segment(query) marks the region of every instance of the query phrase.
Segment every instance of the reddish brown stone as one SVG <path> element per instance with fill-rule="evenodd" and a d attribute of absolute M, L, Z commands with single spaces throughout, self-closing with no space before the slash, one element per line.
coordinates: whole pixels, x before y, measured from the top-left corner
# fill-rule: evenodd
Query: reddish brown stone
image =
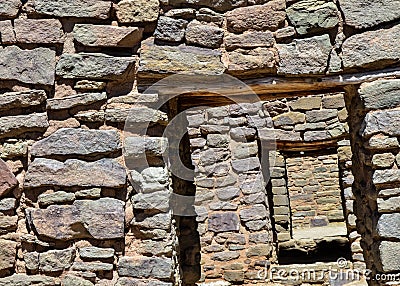
<path fill-rule="evenodd" d="M 7 165 L 4 161 L 0 159 L 0 197 L 4 196 L 5 195 L 12 189 L 19 184 L 18 183 L 18 182 L 14 175 L 10 170 Z"/>
<path fill-rule="evenodd" d="M 14 22 L 14 28 L 16 36 L 17 43 L 64 43 L 64 35 L 61 23 L 58 19 L 16 19 Z"/>
<path fill-rule="evenodd" d="M 285 0 L 275 0 L 271 1 L 264 5 L 258 5 L 238 8 L 229 12 L 226 14 L 227 20 L 228 30 L 232 32 L 243 32 L 247 30 L 254 30 L 263 31 L 267 30 L 274 31 L 278 29 L 284 21 L 286 16 L 285 9 Z"/>

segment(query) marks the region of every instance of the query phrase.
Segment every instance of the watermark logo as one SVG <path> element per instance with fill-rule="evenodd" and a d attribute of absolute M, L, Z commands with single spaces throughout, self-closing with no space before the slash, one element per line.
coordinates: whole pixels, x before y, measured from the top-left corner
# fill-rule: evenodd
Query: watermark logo
<path fill-rule="evenodd" d="M 367 269 L 356 269 L 352 268 L 351 264 L 346 258 L 339 258 L 335 263 L 331 263 L 303 265 L 273 266 L 266 262 L 264 269 L 258 270 L 258 279 L 268 282 L 285 283 L 285 282 L 298 283 L 308 282 L 313 283 L 327 281 L 333 282 L 343 281 L 347 283 L 358 281 L 366 281 L 371 280 L 375 281 L 400 282 L 400 274 L 384 274 L 380 273 L 373 275 L 371 270 Z"/>
<path fill-rule="evenodd" d="M 229 75 L 182 75 L 178 74 L 167 77 L 159 81 L 145 90 L 136 100 L 136 106 L 142 106 L 141 110 L 135 108 L 128 114 L 124 130 L 124 161 L 129 173 L 129 178 L 137 193 L 137 197 L 149 205 L 149 208 L 158 209 L 163 211 L 172 210 L 174 215 L 185 216 L 192 216 L 196 215 L 193 196 L 181 195 L 165 190 L 171 175 L 189 182 L 194 182 L 197 174 L 198 170 L 190 168 L 183 162 L 179 154 L 179 144 L 188 131 L 188 116 L 195 114 L 213 107 L 198 103 L 199 95 L 204 99 L 200 102 L 205 102 L 209 99 L 214 102 L 216 98 L 224 104 L 235 105 L 242 115 L 247 117 L 248 124 L 259 133 L 261 127 L 265 127 L 256 122 L 258 118 L 254 114 L 254 103 L 260 103 L 261 99 L 255 94 L 251 88 L 241 81 Z M 274 165 L 274 152 L 276 148 L 275 137 L 271 128 L 268 140 L 260 140 L 262 153 L 258 154 L 261 162 L 268 160 L 270 167 Z M 174 101 L 183 96 L 188 103 L 183 110 L 176 109 L 174 113 L 170 113 L 168 117 L 160 110 L 166 110 L 165 106 L 169 103 L 169 111 L 173 107 Z M 217 166 L 211 164 L 201 171 L 203 176 L 212 176 L 216 171 Z M 258 180 L 264 182 L 268 181 L 267 175 L 260 172 Z M 154 136 L 159 130 L 156 125 L 165 124 L 162 133 Z M 210 161 L 216 161 L 211 156 L 219 156 L 210 152 Z M 228 126 L 230 124 L 229 118 L 225 118 Z M 155 154 L 155 158 L 149 154 Z M 247 178 L 241 178 L 243 182 Z"/>

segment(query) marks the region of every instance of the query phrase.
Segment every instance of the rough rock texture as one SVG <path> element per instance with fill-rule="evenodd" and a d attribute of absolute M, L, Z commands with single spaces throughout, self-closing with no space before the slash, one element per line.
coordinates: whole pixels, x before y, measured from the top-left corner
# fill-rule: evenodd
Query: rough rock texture
<path fill-rule="evenodd" d="M 0 286 L 7 286 L 11 285 L 20 286 L 28 286 L 32 285 L 45 286 L 55 286 L 56 284 L 54 280 L 54 278 L 41 275 L 29 275 L 31 276 L 24 274 L 15 274 L 13 275 L 8 277 L 2 278 L 0 278 Z"/>
<path fill-rule="evenodd" d="M 143 29 L 136 27 L 118 27 L 103 25 L 81 24 L 76 24 L 73 31 L 75 41 L 85 46 L 102 47 L 122 47 L 131 48 L 138 44 L 142 38 Z"/>
<path fill-rule="evenodd" d="M 46 101 L 47 97 L 45 91 L 41 90 L 28 90 L 30 91 L 16 92 L 11 92 L 0 94 L 0 111 L 4 110 L 8 110 L 18 108 L 24 108 L 32 106 L 40 105 Z"/>
<path fill-rule="evenodd" d="M 0 160 L 0 197 L 4 196 L 5 195 L 12 189 L 18 185 L 18 181 L 16 179 L 14 175 L 9 169 L 9 168 L 5 162 L 1 159 Z"/>
<path fill-rule="evenodd" d="M 366 109 L 373 109 L 394 108 L 400 105 L 400 91 L 399 93 L 400 85 L 400 80 L 380 80 L 370 83 L 361 84 L 359 92 L 361 99 L 363 102 Z"/>
<path fill-rule="evenodd" d="M 209 25 L 204 25 L 198 22 L 193 21 L 188 25 L 185 36 L 187 43 L 204 47 L 209 48 L 218 48 L 222 43 L 224 34 L 223 30 L 217 27 Z"/>
<path fill-rule="evenodd" d="M 81 258 L 98 259 L 106 259 L 113 258 L 114 256 L 115 250 L 111 248 L 105 248 L 89 247 L 86 247 L 79 249 L 79 254 Z"/>
<path fill-rule="evenodd" d="M 388 239 L 400 239 L 400 214 L 398 213 L 395 213 L 391 214 L 383 214 L 379 219 L 377 226 L 377 231 L 380 237 Z"/>
<path fill-rule="evenodd" d="M 264 5 L 239 8 L 235 9 L 231 11 L 226 14 L 228 27 L 228 30 L 232 32 L 243 32 L 247 30 L 270 30 L 274 31 L 282 24 L 285 19 L 286 14 L 284 10 L 285 8 L 285 1 L 279 0 L 274 0 Z"/>
<path fill-rule="evenodd" d="M 327 68 L 328 60 L 331 48 L 330 40 L 328 35 L 321 36 L 317 36 L 310 38 L 298 40 L 294 40 L 293 43 L 285 45 L 278 45 L 279 58 L 280 58 L 279 62 L 278 73 L 283 74 L 291 74 L 295 75 L 308 74 L 323 74 Z"/>
<path fill-rule="evenodd" d="M 45 209 L 28 209 L 27 214 L 29 219 L 29 223 L 34 227 L 35 231 L 39 236 L 43 236 L 51 239 L 62 240 L 67 240 L 87 238 L 102 239 L 110 239 L 123 238 L 124 232 L 124 207 L 122 202 L 118 200 L 110 198 L 103 198 L 94 201 L 90 200 L 77 200 L 71 205 L 60 205 L 62 206 L 53 205 Z M 107 225 L 106 229 L 103 225 Z"/>
<path fill-rule="evenodd" d="M 333 2 L 329 1 L 322 0 L 318 1 L 308 0 L 302 0 L 288 7 L 286 10 L 288 17 L 291 22 L 295 26 L 297 33 L 302 34 L 306 34 L 312 32 L 328 29 L 335 27 L 339 22 L 339 12 L 336 6 Z"/>
<path fill-rule="evenodd" d="M 155 31 L 154 35 L 156 40 L 174 42 L 181 42 L 183 39 L 185 35 L 185 29 L 187 25 L 188 21 L 181 19 L 176 19 L 168 17 L 161 16 L 158 21 L 156 30 Z"/>
<path fill-rule="evenodd" d="M 16 253 L 17 243 L 12 241 L 9 241 L 1 239 L 0 242 L 0 270 L 5 270 L 14 268 L 16 260 Z"/>
<path fill-rule="evenodd" d="M 46 186 L 59 186 L 70 187 L 74 186 L 97 187 L 122 187 L 126 181 L 126 173 L 123 167 L 113 159 L 103 159 L 93 162 L 86 162 L 74 159 L 70 159 L 63 162 L 50 159 L 38 158 L 31 163 L 25 178 L 24 187 L 28 188 Z"/>
<path fill-rule="evenodd" d="M 15 18 L 17 15 L 19 11 L 19 9 L 22 5 L 21 1 L 17 0 L 1 0 L 0 3 L 0 17 L 9 18 Z"/>
<path fill-rule="evenodd" d="M 0 137 L 7 137 L 20 135 L 26 132 L 40 132 L 45 130 L 49 125 L 47 115 L 46 113 L 36 113 L 38 114 L 25 115 L 9 116 L 0 118 Z"/>
<path fill-rule="evenodd" d="M 399 0 L 385 0 L 377 2 L 378 1 L 352 0 L 339 0 L 340 6 L 343 12 L 345 19 L 345 24 L 358 29 L 368 28 L 373 27 L 377 25 L 395 20 L 400 18 L 400 13 L 398 9 L 400 2 Z"/>
<path fill-rule="evenodd" d="M 63 250 L 51 250 L 47 252 L 39 254 L 39 270 L 46 272 L 57 272 L 62 271 L 69 268 L 72 264 L 75 257 L 75 248 L 71 248 Z"/>
<path fill-rule="evenodd" d="M 275 73 L 276 69 L 276 63 L 277 61 L 276 56 L 276 52 L 274 49 L 264 48 L 258 48 L 248 51 L 249 50 L 239 49 L 228 53 L 229 64 L 228 67 L 228 72 L 232 74 L 245 74 L 246 72 L 251 73 L 257 73 L 255 72 L 271 74 Z"/>
<path fill-rule="evenodd" d="M 16 80 L 25 83 L 32 84 L 53 85 L 55 77 L 54 78 L 55 56 L 55 52 L 47 48 L 38 48 L 31 50 L 24 50 L 14 46 L 8 46 L 10 47 L 0 48 L 0 79 L 5 80 Z"/>
<path fill-rule="evenodd" d="M 39 141 L 32 146 L 31 154 L 36 157 L 63 156 L 90 155 L 116 153 L 121 147 L 118 133 L 114 131 L 87 130 L 71 128 L 62 128 L 43 140 Z"/>
<path fill-rule="evenodd" d="M 108 79 L 110 80 L 117 79 L 125 73 L 129 72 L 135 62 L 135 58 L 131 57 L 114 57 L 103 54 L 98 54 L 83 53 L 79 54 L 63 54 L 57 64 L 56 70 L 56 74 L 61 77 L 74 79 L 79 78 L 86 78 L 102 80 L 103 79 Z"/>
<path fill-rule="evenodd" d="M 67 275 L 63 277 L 62 281 L 62 285 L 65 286 L 92 286 L 95 285 L 91 282 L 83 278 L 78 277 L 73 275 Z"/>
<path fill-rule="evenodd" d="M 16 42 L 16 40 L 14 30 L 12 24 L 13 23 L 9 20 L 5 21 L 0 21 L 0 39 L 3 44 L 15 44 Z"/>
<path fill-rule="evenodd" d="M 227 49 L 246 48 L 267 47 L 271 47 L 275 42 L 272 32 L 268 31 L 262 32 L 256 31 L 254 32 L 248 32 L 241 34 L 234 34 L 232 33 L 225 36 L 224 41 Z"/>
<path fill-rule="evenodd" d="M 155 45 L 150 42 L 146 42 L 142 47 L 139 70 L 139 75 L 144 76 L 147 74 L 160 74 L 179 73 L 212 74 L 220 74 L 224 71 L 224 67 L 220 60 L 220 53 L 216 51 L 188 46 L 168 47 L 170 46 L 159 46 Z"/>
<path fill-rule="evenodd" d="M 343 60 L 343 65 L 345 69 L 364 68 L 382 68 L 383 66 L 387 66 L 398 61 L 400 57 L 400 50 L 399 46 L 394 44 L 400 40 L 400 25 L 397 25 L 390 28 L 376 30 L 374 31 L 369 31 L 349 37 L 343 44 L 341 56 Z"/>
<path fill-rule="evenodd" d="M 55 19 L 18 19 L 14 21 L 14 29 L 16 37 L 16 41 L 19 43 L 24 43 L 28 44 L 37 43 L 49 44 L 51 43 L 60 44 L 64 42 L 64 35 L 61 22 Z"/>
<path fill-rule="evenodd" d="M 144 0 L 135 1 L 137 0 L 123 0 L 118 3 L 117 10 L 116 14 L 119 22 L 122 23 L 130 23 L 147 22 L 151 22 L 157 20 L 159 13 L 159 0 L 142 1 Z"/>
<path fill-rule="evenodd" d="M 73 108 L 79 106 L 83 106 L 104 101 L 108 98 L 107 97 L 106 93 L 84 93 L 76 95 L 63 97 L 64 98 L 56 98 L 48 99 L 46 108 L 49 110 L 56 110 L 54 111 Z"/>
<path fill-rule="evenodd" d="M 46 0 L 34 0 L 34 9 L 37 13 L 50 16 L 61 17 L 93 18 L 102 19 L 106 19 L 109 17 L 111 6 L 111 1 L 101 0 L 102 1 L 92 0 L 75 1 L 63 0 L 58 0 L 50 2 Z"/>
<path fill-rule="evenodd" d="M 386 272 L 398 271 L 400 270 L 400 266 L 399 262 L 397 258 L 400 253 L 399 244 L 395 242 L 384 241 L 380 243 L 379 249 L 381 257 L 382 269 L 382 270 Z"/>
<path fill-rule="evenodd" d="M 237 231 L 239 228 L 239 220 L 238 216 L 234 213 L 232 213 L 226 212 L 228 213 L 217 214 L 213 214 L 209 219 L 209 223 L 208 227 L 209 231 L 212 231 L 218 233 L 218 232 L 233 231 Z"/>
<path fill-rule="evenodd" d="M 127 276 L 137 278 L 147 278 L 152 277 L 162 279 L 167 279 L 171 277 L 172 273 L 172 265 L 170 260 L 166 258 L 159 258 L 137 257 L 122 257 L 119 261 L 118 268 L 118 272 L 120 276 Z"/>
<path fill-rule="evenodd" d="M 370 136 L 384 131 L 385 134 L 393 136 L 399 136 L 400 134 L 399 126 L 400 122 L 400 110 L 396 109 L 391 110 L 385 110 L 368 113 L 364 120 L 364 124 L 362 132 L 363 136 Z"/>

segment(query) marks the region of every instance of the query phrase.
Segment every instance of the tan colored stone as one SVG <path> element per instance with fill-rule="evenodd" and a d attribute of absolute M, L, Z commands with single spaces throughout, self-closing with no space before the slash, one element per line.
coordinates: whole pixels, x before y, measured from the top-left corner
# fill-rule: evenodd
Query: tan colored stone
<path fill-rule="evenodd" d="M 85 46 L 114 47 L 121 47 L 132 48 L 139 43 L 142 38 L 143 28 L 133 27 L 119 27 L 103 25 L 81 24 L 75 24 L 73 32 L 74 38 L 77 42 Z"/>
<path fill-rule="evenodd" d="M 9 241 L 1 239 L 0 242 L 0 270 L 5 270 L 13 268 L 15 266 L 16 258 L 16 253 L 17 243 L 12 241 Z"/>
<path fill-rule="evenodd" d="M 156 21 L 158 17 L 159 13 L 159 0 L 124 0 L 119 2 L 117 6 L 117 10 L 116 14 L 119 22 L 122 23 L 132 23 L 151 22 Z"/>
<path fill-rule="evenodd" d="M 273 118 L 274 125 L 275 127 L 279 127 L 287 125 L 292 125 L 305 122 L 305 114 L 300 112 L 288 112 L 279 115 Z"/>
<path fill-rule="evenodd" d="M 228 67 L 228 72 L 231 74 L 238 75 L 266 73 L 269 74 L 274 74 L 276 70 L 276 50 L 271 48 L 257 48 L 253 50 L 249 50 L 239 49 L 228 53 L 228 58 L 229 62 Z"/>
<path fill-rule="evenodd" d="M 224 41 L 226 48 L 230 50 L 238 48 L 249 48 L 266 47 L 270 47 L 274 45 L 275 41 L 274 37 L 272 32 L 268 31 L 250 31 L 242 34 L 238 34 L 230 33 L 224 37 Z"/>
<path fill-rule="evenodd" d="M 221 74 L 225 69 L 221 61 L 221 55 L 219 51 L 194 47 L 192 46 L 163 46 L 155 45 L 151 39 L 142 42 L 142 45 L 140 59 L 139 76 L 144 77 L 149 77 L 154 79 L 154 75 L 164 76 L 172 73 L 199 74 Z"/>
<path fill-rule="evenodd" d="M 289 107 L 293 110 L 306 110 L 319 109 L 321 105 L 321 101 L 322 101 L 320 96 L 313 96 L 311 97 L 303 97 L 298 99 L 294 101 L 289 102 Z"/>
<path fill-rule="evenodd" d="M 374 167 L 379 168 L 389 168 L 393 166 L 395 160 L 395 156 L 391 153 L 384 153 L 382 154 L 375 154 L 372 159 L 372 163 Z"/>

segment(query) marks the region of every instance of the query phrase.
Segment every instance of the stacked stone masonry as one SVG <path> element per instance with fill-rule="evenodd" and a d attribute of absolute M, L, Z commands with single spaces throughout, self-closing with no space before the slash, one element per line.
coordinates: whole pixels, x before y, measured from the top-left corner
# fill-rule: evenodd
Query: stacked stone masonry
<path fill-rule="evenodd" d="M 400 1 L 300 0 L 219 1 L 199 0 L 0 0 L 0 285 L 124 286 L 227 285 L 346 285 L 347 281 L 333 281 L 329 276 L 311 281 L 304 279 L 292 281 L 279 277 L 267 282 L 261 274 L 266 270 L 315 269 L 319 275 L 326 269 L 339 270 L 334 258 L 318 252 L 324 244 L 340 246 L 336 254 L 349 260 L 348 269 L 371 274 L 361 277 L 360 285 L 398 285 L 400 272 L 400 74 Z M 161 104 L 166 99 L 162 93 L 144 93 L 147 87 L 158 80 L 174 74 L 192 74 L 210 76 L 228 74 L 243 80 L 260 93 L 258 102 L 235 104 L 223 102 L 216 96 L 193 93 Z M 194 167 L 194 182 L 179 182 L 170 169 L 168 152 L 175 148 L 163 134 L 175 114 L 189 107 L 212 105 L 186 114 L 188 136 L 183 151 Z M 173 194 L 189 194 L 194 189 L 194 217 L 175 215 L 169 201 Z M 368 279 L 378 274 L 398 279 Z"/>

